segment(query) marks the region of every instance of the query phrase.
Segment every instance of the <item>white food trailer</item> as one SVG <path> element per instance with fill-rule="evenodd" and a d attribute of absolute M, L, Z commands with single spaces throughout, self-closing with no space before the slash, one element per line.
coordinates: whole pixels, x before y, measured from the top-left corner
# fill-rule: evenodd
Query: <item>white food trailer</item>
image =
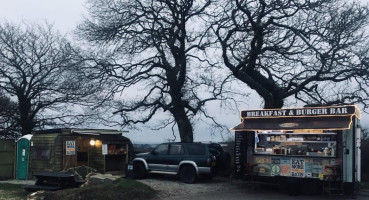
<path fill-rule="evenodd" d="M 247 110 L 241 111 L 241 117 L 242 123 L 232 129 L 235 133 L 235 177 L 253 177 L 259 181 L 278 183 L 282 185 L 293 185 L 295 190 L 298 184 L 302 191 L 308 193 L 316 192 L 321 188 L 328 190 L 339 189 L 347 194 L 353 193 L 355 187 L 360 180 L 361 173 L 360 168 L 361 157 L 360 152 L 361 130 L 359 124 L 361 113 L 356 105 L 345 105 L 343 106 L 317 107 L 310 107 L 287 109 L 275 109 Z"/>

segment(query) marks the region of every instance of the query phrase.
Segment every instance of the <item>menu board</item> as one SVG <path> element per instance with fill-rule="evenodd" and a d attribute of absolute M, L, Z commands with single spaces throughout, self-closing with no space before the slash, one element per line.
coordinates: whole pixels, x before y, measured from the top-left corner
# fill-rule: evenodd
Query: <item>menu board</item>
<path fill-rule="evenodd" d="M 246 160 L 245 156 L 246 156 L 247 149 L 247 145 L 246 136 L 247 136 L 245 132 L 241 132 L 237 131 L 235 133 L 235 173 L 238 174 L 243 174 L 243 170 L 244 170 L 242 163 L 244 163 Z"/>

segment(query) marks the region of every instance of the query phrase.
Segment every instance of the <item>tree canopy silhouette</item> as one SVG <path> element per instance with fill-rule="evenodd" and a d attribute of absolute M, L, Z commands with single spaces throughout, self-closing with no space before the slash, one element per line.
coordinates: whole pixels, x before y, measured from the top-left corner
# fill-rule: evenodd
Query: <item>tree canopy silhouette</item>
<path fill-rule="evenodd" d="M 86 75 L 87 71 L 83 70 L 83 60 L 79 54 L 78 49 L 73 47 L 66 39 L 55 32 L 50 24 L 40 25 L 23 23 L 19 25 L 7 23 L 0 24 L 0 89 L 8 96 L 16 102 L 17 114 L 17 122 L 21 129 L 23 135 L 31 133 L 34 128 L 49 125 L 57 125 L 57 121 L 65 119 L 70 120 L 73 115 L 73 110 L 89 100 L 89 95 L 93 94 L 96 90 L 94 85 L 91 81 L 86 79 Z M 60 121 L 65 125 L 66 121 Z"/>
<path fill-rule="evenodd" d="M 293 97 L 309 105 L 326 105 L 352 103 L 362 103 L 368 108 L 368 80 L 369 76 L 368 53 L 368 28 L 369 10 L 367 6 L 363 6 L 356 2 L 340 0 L 313 0 L 309 1 L 301 0 L 230 0 L 224 2 L 218 10 L 219 15 L 213 19 L 213 30 L 217 37 L 222 52 L 221 55 L 225 65 L 235 77 L 257 92 L 264 101 L 264 108 L 279 108 L 283 106 L 286 98 Z"/>
<path fill-rule="evenodd" d="M 144 87 L 143 95 L 139 95 L 132 101 L 121 101 L 116 108 L 115 113 L 119 113 L 123 120 L 123 125 L 129 125 L 148 122 L 157 114 L 161 112 L 169 112 L 171 117 L 163 122 L 160 126 L 165 127 L 172 123 L 177 125 L 181 141 L 193 141 L 193 118 L 200 114 L 209 117 L 204 107 L 206 102 L 223 98 L 222 87 L 227 81 L 216 81 L 217 77 L 211 73 L 212 69 L 208 67 L 213 65 L 205 55 L 204 49 L 208 47 L 206 20 L 209 10 L 213 10 L 211 0 L 191 0 L 183 1 L 161 0 L 132 0 L 128 1 L 100 0 L 90 0 L 88 4 L 90 15 L 78 28 L 79 36 L 104 48 L 104 57 L 95 60 L 95 67 L 101 71 L 101 75 L 107 77 L 113 85 L 111 92 L 116 94 L 130 87 Z"/>

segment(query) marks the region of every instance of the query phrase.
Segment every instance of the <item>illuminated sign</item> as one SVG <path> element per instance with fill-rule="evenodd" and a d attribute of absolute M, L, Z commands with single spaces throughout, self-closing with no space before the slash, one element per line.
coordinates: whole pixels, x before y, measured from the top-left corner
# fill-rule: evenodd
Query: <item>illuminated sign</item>
<path fill-rule="evenodd" d="M 286 117 L 307 116 L 316 116 L 347 115 L 352 115 L 357 114 L 357 110 L 356 106 L 350 105 L 351 106 L 346 106 L 324 107 L 319 107 L 313 108 L 315 107 L 306 108 L 284 109 L 273 109 L 253 110 L 249 110 L 241 111 L 241 117 L 244 118 L 254 118 L 275 117 Z"/>

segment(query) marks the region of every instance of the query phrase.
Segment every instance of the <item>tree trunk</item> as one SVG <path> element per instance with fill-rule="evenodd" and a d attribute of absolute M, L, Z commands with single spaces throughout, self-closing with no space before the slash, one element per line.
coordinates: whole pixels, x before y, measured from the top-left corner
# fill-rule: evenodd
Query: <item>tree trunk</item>
<path fill-rule="evenodd" d="M 34 125 L 32 121 L 28 119 L 21 116 L 20 122 L 21 130 L 22 135 L 31 134 L 34 127 Z"/>
<path fill-rule="evenodd" d="M 21 127 L 21 131 L 22 135 L 31 134 L 35 126 L 34 121 L 34 119 L 30 119 L 31 105 L 31 104 L 26 98 L 22 96 L 18 96 L 19 113 L 20 113 L 19 119 L 19 123 Z"/>
<path fill-rule="evenodd" d="M 264 109 L 269 109 L 282 108 L 284 104 L 284 101 L 282 97 L 280 96 L 276 96 L 272 94 L 267 97 L 262 97 L 264 100 Z M 270 97 L 272 98 L 269 98 Z"/>
<path fill-rule="evenodd" d="M 193 142 L 193 128 L 191 123 L 187 115 L 186 115 L 184 107 L 176 107 L 172 109 L 172 113 L 174 117 L 177 124 L 181 142 Z"/>
<path fill-rule="evenodd" d="M 276 83 L 270 80 L 259 73 L 254 71 L 248 71 L 245 70 L 241 71 L 233 71 L 233 75 L 238 79 L 249 86 L 251 89 L 255 90 L 264 101 L 264 109 L 282 108 L 284 104 L 283 92 L 278 86 Z"/>
<path fill-rule="evenodd" d="M 186 113 L 185 106 L 183 105 L 181 97 L 182 95 L 179 89 L 175 89 L 177 90 L 171 90 L 172 103 L 173 107 L 170 110 L 177 124 L 181 142 L 193 142 L 193 128 L 188 116 Z"/>
<path fill-rule="evenodd" d="M 177 121 L 179 133 L 180 134 L 181 142 L 193 142 L 193 130 L 192 125 L 189 120 L 187 115 L 184 115 L 177 117 L 176 121 Z"/>

